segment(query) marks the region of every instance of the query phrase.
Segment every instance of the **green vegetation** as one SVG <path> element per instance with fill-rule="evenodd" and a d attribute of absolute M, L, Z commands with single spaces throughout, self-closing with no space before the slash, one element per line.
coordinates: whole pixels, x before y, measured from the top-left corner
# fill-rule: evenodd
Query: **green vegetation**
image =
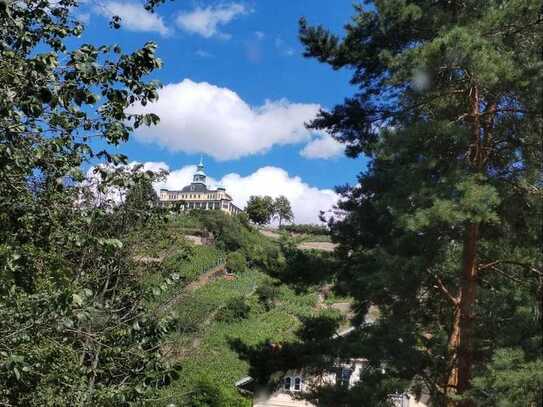
<path fill-rule="evenodd" d="M 77 2 L 70 0 L 52 1 L 0 1 L 0 405 L 12 406 L 128 405 L 151 398 L 174 377 L 171 368 L 156 350 L 167 331 L 168 320 L 154 317 L 145 300 L 146 293 L 141 281 L 142 265 L 137 266 L 122 239 L 135 225 L 134 216 L 142 205 L 116 205 L 109 192 L 127 190 L 136 184 L 156 181 L 154 176 L 127 165 L 127 156 L 112 152 L 111 146 L 125 142 L 135 127 L 156 124 L 159 118 L 153 114 L 128 114 L 125 109 L 131 104 L 153 102 L 157 97 L 158 83 L 145 79 L 162 64 L 155 54 L 156 44 L 149 42 L 130 53 L 125 53 L 118 46 L 83 44 L 77 40 L 83 30 L 82 24 L 74 18 Z M 95 166 L 94 178 L 85 180 L 81 169 L 91 164 Z M 144 218 L 161 216 L 151 208 Z"/>
<path fill-rule="evenodd" d="M 274 204 L 273 199 L 269 196 L 251 196 L 248 201 L 245 210 L 250 220 L 256 224 L 260 225 L 264 225 L 270 223 L 274 213 Z"/>
<path fill-rule="evenodd" d="M 304 396 L 321 406 L 389 405 L 391 392 L 427 393 L 434 404 L 450 407 L 540 405 L 543 385 L 542 331 L 543 295 L 541 142 L 543 78 L 541 47 L 541 1 L 415 1 L 379 0 L 355 7 L 355 16 L 341 37 L 300 20 L 300 36 L 307 57 L 354 72 L 351 82 L 359 90 L 330 111 L 322 111 L 308 127 L 328 133 L 345 144 L 348 155 L 372 158 L 355 185 L 338 188 L 343 197 L 327 226 L 286 225 L 277 241 L 266 238 L 248 222 L 293 221 L 287 198 L 251 197 L 245 215 L 229 216 L 219 210 L 182 213 L 159 207 L 152 185 L 163 177 L 129 164 L 128 157 L 114 152 L 137 127 L 158 124 L 156 114 L 129 114 L 129 106 L 155 102 L 159 83 L 146 80 L 161 64 L 152 41 L 128 54 L 115 45 L 78 44 L 84 26 L 77 19 L 77 0 L 0 0 L 0 406 L 25 406 L 248 406 L 252 403 L 234 387 L 235 381 L 249 374 L 258 384 L 273 387 L 287 369 L 328 372 L 334 360 L 365 357 L 369 364 L 356 386 L 321 386 Z M 296 248 L 300 240 L 324 241 L 330 238 L 339 245 L 334 254 Z M 204 246 L 196 246 L 186 235 L 204 236 Z M 339 327 L 358 326 L 345 336 L 336 335 Z M 146 0 L 149 11 L 165 0 Z M 114 15 L 110 24 L 118 29 L 122 21 Z M 376 323 L 364 323 L 369 311 Z M 81 170 L 92 166 L 87 178 Z"/>
<path fill-rule="evenodd" d="M 294 218 L 293 212 L 289 200 L 285 196 L 281 195 L 275 199 L 273 204 L 274 212 L 274 216 L 278 219 L 279 227 L 281 227 L 284 221 L 291 222 Z"/>
<path fill-rule="evenodd" d="M 284 221 L 291 222 L 294 218 L 294 217 L 290 202 L 285 196 L 282 195 L 274 199 L 269 196 L 251 196 L 248 201 L 245 210 L 245 212 L 250 220 L 257 225 L 265 225 L 270 223 L 272 219 L 277 218 L 280 228 Z"/>
<path fill-rule="evenodd" d="M 323 225 L 307 224 L 292 224 L 290 225 L 281 225 L 279 229 L 286 231 L 290 233 L 299 234 L 316 235 L 321 236 L 329 234 L 329 230 L 327 226 Z"/>
<path fill-rule="evenodd" d="M 368 358 L 375 371 L 386 364 L 386 372 L 364 378 L 346 397 L 314 395 L 314 400 L 345 400 L 345 405 L 385 405 L 387 392 L 409 390 L 430 394 L 434 405 L 458 406 L 491 405 L 540 405 L 541 373 L 526 379 L 543 362 L 541 320 L 543 314 L 542 225 L 541 131 L 543 120 L 543 72 L 540 53 L 541 21 L 541 1 L 458 1 L 442 2 L 382 0 L 355 6 L 355 14 L 341 36 L 301 19 L 300 36 L 307 56 L 327 64 L 334 70 L 345 68 L 353 71 L 351 82 L 358 90 L 333 109 L 321 112 L 309 127 L 328 132 L 345 145 L 348 156 L 369 155 L 371 162 L 359 176 L 356 185 L 339 188 L 343 196 L 337 207 L 341 217 L 329 221 L 333 241 L 339 243 L 337 280 L 357 302 L 360 320 L 371 304 L 378 306 L 381 315 L 377 324 L 363 328 L 363 338 L 350 355 Z"/>
<path fill-rule="evenodd" d="M 166 270 L 177 273 L 186 281 L 193 281 L 200 275 L 219 265 L 224 263 L 225 258 L 223 253 L 214 247 L 204 246 L 193 246 L 188 250 L 179 250 L 173 255 L 165 259 L 163 263 Z"/>
<path fill-rule="evenodd" d="M 246 271 L 247 267 L 247 261 L 245 255 L 241 252 L 237 251 L 235 252 L 229 253 L 226 259 L 226 267 L 229 272 L 234 273 L 242 273 Z"/>
<path fill-rule="evenodd" d="M 197 289 L 176 306 L 175 311 L 176 330 L 168 339 L 170 356 L 178 360 L 180 379 L 164 390 L 162 396 L 166 404 L 173 402 L 184 403 L 193 394 L 198 394 L 198 384 L 204 380 L 211 391 L 223 400 L 224 405 L 241 406 L 251 406 L 250 401 L 242 397 L 232 384 L 250 373 L 252 367 L 248 361 L 242 360 L 233 345 L 239 341 L 247 346 L 254 346 L 262 343 L 291 341 L 295 339 L 295 331 L 300 325 L 300 317 L 313 315 L 316 296 L 314 292 L 297 294 L 286 286 L 278 284 L 272 306 L 260 295 L 261 287 L 267 287 L 274 282 L 262 272 L 250 270 L 232 280 L 218 279 Z"/>
<path fill-rule="evenodd" d="M 305 322 L 321 314 L 333 311 L 317 310 L 319 278 L 330 273 L 324 266 L 329 257 L 299 252 L 290 240 L 275 242 L 267 238 L 249 225 L 244 217 L 232 217 L 216 211 L 195 211 L 189 214 L 169 216 L 167 223 L 148 223 L 145 228 L 140 228 L 127 238 L 136 253 L 163 254 L 162 262 L 152 262 L 153 268 L 142 273 L 142 282 L 148 293 L 149 305 L 168 317 L 170 328 L 161 345 L 164 358 L 175 367 L 175 379 L 156 396 L 155 404 L 242 406 L 252 404 L 235 388 L 234 383 L 242 377 L 261 371 L 274 371 L 264 360 L 255 364 L 244 355 L 244 349 L 258 348 L 271 343 L 302 343 L 304 337 L 298 334 Z M 195 246 L 181 237 L 187 225 L 201 228 L 200 232 L 213 236 L 214 246 Z M 218 262 L 224 262 L 227 270 L 234 273 L 234 277 L 220 273 L 203 276 Z M 312 286 L 301 284 L 299 279 L 304 273 L 311 274 Z M 265 375 L 260 377 L 265 385 L 270 378 Z M 143 248 L 138 242 L 142 237 L 147 244 Z"/>

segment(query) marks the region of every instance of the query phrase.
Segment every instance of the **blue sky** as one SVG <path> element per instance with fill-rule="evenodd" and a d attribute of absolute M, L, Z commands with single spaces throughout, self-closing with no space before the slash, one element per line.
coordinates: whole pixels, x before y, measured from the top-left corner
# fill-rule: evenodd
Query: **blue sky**
<path fill-rule="evenodd" d="M 152 15 L 144 11 L 139 0 L 100 0 L 84 4 L 79 12 L 87 27 L 83 40 L 95 43 L 118 43 L 125 51 L 134 50 L 150 39 L 158 43 L 158 53 L 165 66 L 152 76 L 164 84 L 159 103 L 141 110 L 153 111 L 161 115 L 161 124 L 156 128 L 141 131 L 120 149 L 134 161 L 156 163 L 179 175 L 168 180 L 167 187 L 172 188 L 188 179 L 193 165 L 203 153 L 207 172 L 218 182 L 225 183 L 239 193 L 238 204 L 247 199 L 247 188 L 258 189 L 255 185 L 267 184 L 274 196 L 283 190 L 292 200 L 301 200 L 300 191 L 314 191 L 316 203 L 310 207 L 294 202 L 295 214 L 302 221 L 317 221 L 315 212 L 319 205 L 330 206 L 330 190 L 336 185 L 355 182 L 357 173 L 365 166 L 365 159 L 348 159 L 342 153 L 342 146 L 332 141 L 326 133 L 316 134 L 305 130 L 303 123 L 313 117 L 319 107 L 330 108 L 355 91 L 349 84 L 350 71 L 334 71 L 327 66 L 302 56 L 302 48 L 297 36 L 299 18 L 305 16 L 311 24 L 321 24 L 339 33 L 353 14 L 352 0 L 314 0 L 236 1 L 230 2 L 178 0 L 164 4 Z M 117 31 L 107 25 L 111 14 L 121 15 L 123 27 Z M 275 173 L 264 175 L 266 167 L 275 169 Z M 318 195 L 321 191 L 327 196 L 322 201 Z"/>

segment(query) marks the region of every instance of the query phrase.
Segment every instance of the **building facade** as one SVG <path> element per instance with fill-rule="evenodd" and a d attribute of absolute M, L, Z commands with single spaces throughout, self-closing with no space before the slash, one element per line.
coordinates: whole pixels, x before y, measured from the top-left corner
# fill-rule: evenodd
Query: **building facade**
<path fill-rule="evenodd" d="M 361 380 L 362 372 L 367 367 L 367 360 L 363 359 L 351 359 L 337 363 L 331 371 L 318 377 L 312 374 L 306 374 L 303 370 L 299 371 L 293 370 L 287 372 L 278 386 L 271 393 L 263 391 L 255 391 L 253 399 L 253 407 L 315 407 L 317 406 L 296 396 L 308 389 L 324 385 L 334 385 L 352 387 Z M 394 407 L 430 407 L 427 394 L 422 395 L 421 399 L 417 400 L 413 394 L 405 393 L 396 393 L 389 396 L 391 402 Z"/>
<path fill-rule="evenodd" d="M 181 210 L 201 209 L 204 210 L 220 210 L 229 214 L 234 215 L 243 211 L 233 203 L 233 199 L 226 191 L 224 187 L 220 186 L 214 189 L 207 188 L 207 177 L 204 171 L 204 166 L 201 160 L 194 175 L 191 184 L 186 186 L 180 190 L 175 190 L 161 189 L 159 197 L 162 206 L 177 206 Z"/>

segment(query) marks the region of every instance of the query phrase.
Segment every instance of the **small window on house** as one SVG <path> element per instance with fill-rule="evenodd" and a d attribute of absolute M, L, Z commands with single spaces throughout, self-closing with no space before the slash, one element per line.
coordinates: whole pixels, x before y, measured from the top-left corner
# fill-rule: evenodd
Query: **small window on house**
<path fill-rule="evenodd" d="M 349 385 L 350 379 L 353 372 L 354 371 L 350 368 L 344 367 L 341 369 L 340 376 L 340 385 L 347 386 Z"/>
<path fill-rule="evenodd" d="M 284 384 L 283 386 L 284 390 L 290 391 L 291 389 L 292 381 L 291 377 L 285 377 L 284 380 Z"/>
<path fill-rule="evenodd" d="M 294 391 L 301 391 L 302 387 L 302 381 L 301 377 L 296 377 L 294 380 Z"/>

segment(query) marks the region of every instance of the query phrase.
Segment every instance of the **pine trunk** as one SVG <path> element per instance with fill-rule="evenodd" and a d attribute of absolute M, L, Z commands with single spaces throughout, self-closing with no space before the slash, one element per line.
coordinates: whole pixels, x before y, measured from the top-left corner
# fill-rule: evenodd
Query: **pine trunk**
<path fill-rule="evenodd" d="M 453 323 L 448 345 L 449 357 L 449 373 L 446 390 L 447 396 L 455 394 L 462 395 L 469 387 L 471 378 L 473 359 L 473 333 L 474 307 L 476 302 L 478 269 L 477 258 L 477 247 L 479 236 L 479 223 L 468 223 L 466 229 L 463 251 L 464 258 L 459 291 L 454 311 Z M 486 158 L 481 139 L 480 100 L 479 87 L 473 87 L 470 92 L 470 112 L 472 135 L 472 142 L 469 157 L 472 168 L 476 171 L 481 171 Z M 449 399 L 447 403 L 448 407 L 468 407 L 474 405 L 470 400 L 460 401 L 453 401 Z M 490 128 L 491 119 L 488 124 Z"/>
<path fill-rule="evenodd" d="M 477 245 L 479 234 L 479 224 L 468 224 L 464 244 L 464 262 L 458 302 L 455 307 L 452 329 L 449 339 L 449 356 L 450 370 L 447 382 L 447 395 L 457 394 L 461 396 L 468 388 L 470 383 L 473 359 L 472 339 L 473 333 L 474 308 L 476 300 L 477 286 Z M 460 406 L 464 407 L 471 406 L 472 402 L 468 400 L 460 402 L 449 401 L 447 406 Z"/>

